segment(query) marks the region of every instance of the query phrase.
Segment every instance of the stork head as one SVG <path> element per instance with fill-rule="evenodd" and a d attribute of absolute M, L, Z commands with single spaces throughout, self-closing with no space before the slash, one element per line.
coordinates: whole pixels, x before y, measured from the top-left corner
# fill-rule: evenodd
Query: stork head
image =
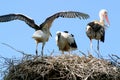
<path fill-rule="evenodd" d="M 61 32 L 62 31 L 57 31 L 56 34 L 56 38 L 55 36 L 56 41 L 59 41 L 60 40 Z"/>
<path fill-rule="evenodd" d="M 61 34 L 61 31 L 57 31 L 56 34 L 59 38 Z"/>
<path fill-rule="evenodd" d="M 57 31 L 56 33 L 57 35 L 61 33 L 61 31 Z"/>
<path fill-rule="evenodd" d="M 100 21 L 106 21 L 109 27 L 110 23 L 108 17 L 108 13 L 106 9 L 102 9 L 102 11 L 101 9 L 99 13 Z"/>

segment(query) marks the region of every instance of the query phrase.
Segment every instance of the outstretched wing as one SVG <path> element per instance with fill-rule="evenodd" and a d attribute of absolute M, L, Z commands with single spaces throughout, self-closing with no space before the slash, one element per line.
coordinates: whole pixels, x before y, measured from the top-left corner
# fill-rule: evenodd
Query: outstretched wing
<path fill-rule="evenodd" d="M 85 19 L 89 18 L 89 15 L 84 13 L 72 11 L 67 11 L 65 12 L 59 12 L 47 18 L 40 26 L 40 28 L 46 27 L 50 28 L 48 27 L 51 27 L 52 22 L 57 18 L 59 17 L 68 18 L 74 18 Z"/>
<path fill-rule="evenodd" d="M 39 26 L 35 24 L 34 20 L 33 20 L 30 18 L 29 18 L 26 16 L 22 14 L 6 14 L 8 15 L 4 15 L 0 16 L 0 22 L 6 22 L 14 20 L 22 20 L 23 21 L 31 27 L 35 29 L 36 30 L 38 30 L 40 27 Z"/>

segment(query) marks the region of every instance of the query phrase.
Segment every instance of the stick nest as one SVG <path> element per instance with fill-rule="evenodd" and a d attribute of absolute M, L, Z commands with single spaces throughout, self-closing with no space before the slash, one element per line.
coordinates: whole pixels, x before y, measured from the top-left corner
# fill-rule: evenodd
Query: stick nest
<path fill-rule="evenodd" d="M 55 57 L 49 56 L 45 57 L 41 58 L 42 57 L 34 58 L 24 59 L 20 60 L 18 64 L 14 64 L 9 66 L 9 70 L 7 74 L 7 75 L 4 76 L 4 80 L 120 80 L 120 68 L 119 66 L 115 66 L 110 63 L 112 62 L 102 59 L 98 59 L 90 55 L 88 57 L 82 56 L 82 57 L 75 55 L 69 54 L 65 54 L 67 55 L 53 56 Z"/>

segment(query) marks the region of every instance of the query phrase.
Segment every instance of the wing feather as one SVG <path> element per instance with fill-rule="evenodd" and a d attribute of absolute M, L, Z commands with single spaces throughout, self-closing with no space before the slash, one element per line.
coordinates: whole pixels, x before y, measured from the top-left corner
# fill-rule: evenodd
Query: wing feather
<path fill-rule="evenodd" d="M 6 14 L 8 15 L 4 15 L 0 16 L 0 22 L 6 22 L 15 20 L 19 20 L 23 21 L 31 27 L 35 29 L 36 30 L 40 29 L 40 27 L 39 26 L 35 24 L 34 20 L 33 20 L 30 18 L 29 18 L 26 16 L 22 14 Z"/>
<path fill-rule="evenodd" d="M 73 11 L 67 11 L 65 12 L 59 12 L 47 18 L 40 26 L 41 28 L 46 27 L 51 27 L 52 22 L 57 18 L 59 17 L 66 18 L 74 18 L 85 19 L 89 18 L 89 15 L 84 13 Z"/>

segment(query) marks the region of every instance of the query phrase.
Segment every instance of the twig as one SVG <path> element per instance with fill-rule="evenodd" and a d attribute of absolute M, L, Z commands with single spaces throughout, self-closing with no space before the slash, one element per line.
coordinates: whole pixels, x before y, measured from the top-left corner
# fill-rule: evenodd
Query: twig
<path fill-rule="evenodd" d="M 79 52 L 85 56 L 86 57 L 88 56 L 83 52 L 79 50 Z"/>
<path fill-rule="evenodd" d="M 118 60 L 120 60 L 120 58 L 116 55 L 112 54 L 112 57 L 110 54 L 109 57 L 112 58 L 110 59 L 114 61 L 114 63 L 119 65 L 120 63 Z M 113 56 L 116 58 L 118 59 L 114 59 Z"/>
<path fill-rule="evenodd" d="M 50 56 L 53 56 L 54 50 L 53 48 L 52 52 L 48 50 L 48 51 L 50 54 Z"/>
<path fill-rule="evenodd" d="M 0 43 L 2 44 L 18 52 L 24 54 L 22 55 L 26 54 L 22 51 L 16 49 L 8 44 L 4 43 Z"/>
<path fill-rule="evenodd" d="M 112 60 L 115 62 L 118 62 L 110 55 L 108 55 L 111 59 Z"/>
<path fill-rule="evenodd" d="M 98 58 L 104 59 L 103 58 L 101 54 L 100 51 L 98 51 L 94 50 L 95 53 L 97 53 Z"/>
<path fill-rule="evenodd" d="M 22 53 L 22 55 L 31 56 L 31 54 L 27 54 L 23 51 L 18 50 L 11 46 L 11 45 L 4 43 L 0 43 L 12 49 L 17 52 Z"/>
<path fill-rule="evenodd" d="M 93 74 L 94 70 L 88 75 L 87 76 L 84 80 L 88 80 L 89 77 Z"/>
<path fill-rule="evenodd" d="M 112 54 L 112 56 L 114 56 L 118 59 L 120 59 L 120 57 L 116 56 L 118 55 Z"/>

